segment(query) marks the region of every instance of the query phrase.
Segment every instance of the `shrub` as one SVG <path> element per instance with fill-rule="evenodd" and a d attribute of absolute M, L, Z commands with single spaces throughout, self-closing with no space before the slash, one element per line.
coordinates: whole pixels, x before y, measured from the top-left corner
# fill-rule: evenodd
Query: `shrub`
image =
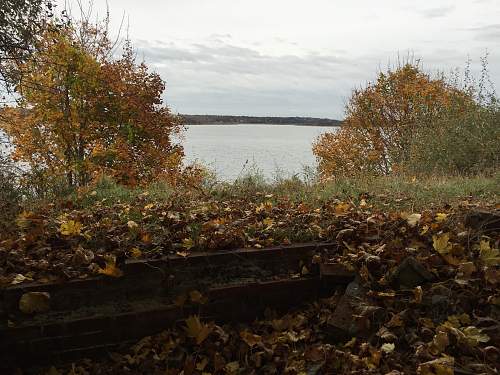
<path fill-rule="evenodd" d="M 485 93 L 486 65 L 483 69 L 482 80 L 477 83 L 467 81 L 462 85 L 441 75 L 434 79 L 422 71 L 418 65 L 407 64 L 395 70 L 380 74 L 377 81 L 360 90 L 355 90 L 346 108 L 346 118 L 339 132 L 322 134 L 312 147 L 319 163 L 319 172 L 323 180 L 342 176 L 371 175 L 384 175 L 397 173 L 426 174 L 470 174 L 498 168 L 500 151 L 499 120 L 499 107 L 494 92 Z"/>
<path fill-rule="evenodd" d="M 475 105 L 466 105 L 461 108 L 451 108 L 427 128 L 423 127 L 421 131 L 414 136 L 409 148 L 409 156 L 407 160 L 401 162 L 401 169 L 408 173 L 416 175 L 446 174 L 459 175 L 471 175 L 497 170 L 500 166 L 500 111 L 495 108 L 486 108 Z"/>
<path fill-rule="evenodd" d="M 461 97 L 464 101 L 470 100 L 467 95 L 448 84 L 443 77 L 432 78 L 421 70 L 419 64 L 407 64 L 379 75 L 376 82 L 368 84 L 366 88 L 355 90 L 346 107 L 346 117 L 339 133 L 322 135 L 313 146 L 313 151 L 319 162 L 319 169 L 323 178 L 363 173 L 382 175 L 392 173 L 399 160 L 404 159 L 409 150 L 408 145 L 412 134 L 415 134 L 423 119 L 427 122 L 432 122 L 450 103 L 453 97 Z"/>
<path fill-rule="evenodd" d="M 144 63 L 138 63 L 130 44 L 125 44 L 122 56 L 115 57 L 112 41 L 108 37 L 106 25 L 91 25 L 86 22 L 75 24 L 71 22 L 60 27 L 48 27 L 37 40 L 34 53 L 25 61 L 11 61 L 20 73 L 16 88 L 19 95 L 17 106 L 5 108 L 0 119 L 0 128 L 8 134 L 15 146 L 13 153 L 15 158 L 50 176 L 64 176 L 70 186 L 84 186 L 102 174 L 110 175 L 123 184 L 132 185 L 142 184 L 164 174 L 174 174 L 178 172 L 183 154 L 182 147 L 171 142 L 171 134 L 181 130 L 180 123 L 164 104 L 161 97 L 166 85 L 157 73 L 150 71 Z"/>
<path fill-rule="evenodd" d="M 14 220 L 21 207 L 22 195 L 17 183 L 15 166 L 8 157 L 7 155 L 2 153 L 0 149 L 0 231 L 6 231 L 12 227 L 15 220 Z"/>

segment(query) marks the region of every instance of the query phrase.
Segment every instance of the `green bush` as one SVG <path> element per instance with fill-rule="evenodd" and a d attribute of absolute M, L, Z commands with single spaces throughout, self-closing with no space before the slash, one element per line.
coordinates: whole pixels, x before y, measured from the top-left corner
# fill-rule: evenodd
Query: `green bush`
<path fill-rule="evenodd" d="M 0 231 L 6 231 L 12 228 L 15 221 L 15 218 L 21 209 L 22 199 L 22 194 L 17 181 L 14 167 L 8 158 L 4 155 L 0 154 Z"/>
<path fill-rule="evenodd" d="M 500 111 L 495 100 L 490 103 L 486 105 L 476 103 L 467 105 L 458 102 L 427 127 L 418 127 L 426 130 L 413 135 L 410 145 L 409 159 L 401 162 L 402 170 L 412 174 L 441 175 L 471 175 L 498 170 L 500 163 Z"/>

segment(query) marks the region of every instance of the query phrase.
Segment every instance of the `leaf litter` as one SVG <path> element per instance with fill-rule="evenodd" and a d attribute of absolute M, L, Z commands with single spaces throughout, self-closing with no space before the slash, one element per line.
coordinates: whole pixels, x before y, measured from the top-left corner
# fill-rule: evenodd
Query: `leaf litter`
<path fill-rule="evenodd" d="M 328 255 L 329 259 L 313 259 L 313 263 L 334 262 L 346 265 L 358 273 L 356 297 L 337 294 L 281 315 L 268 310 L 263 318 L 252 323 L 218 325 L 194 315 L 181 324 L 157 335 L 146 337 L 130 348 L 98 361 L 82 360 L 71 365 L 48 369 L 45 373 L 98 374 L 300 374 L 441 374 L 468 373 L 497 374 L 500 370 L 500 270 L 500 262 L 498 229 L 486 233 L 465 226 L 464 214 L 475 205 L 465 201 L 461 206 L 410 213 L 376 211 L 366 197 L 360 205 L 333 200 L 314 207 L 276 197 L 265 197 L 259 202 L 240 200 L 191 202 L 183 200 L 160 204 L 141 201 L 111 205 L 98 204 L 86 209 L 66 209 L 62 217 L 52 212 L 23 213 L 18 219 L 19 235 L 1 236 L 0 249 L 1 260 L 0 279 L 3 286 L 26 282 L 64 280 L 102 274 L 108 277 L 121 277 L 120 263 L 129 258 L 156 258 L 171 254 L 181 254 L 184 258 L 197 251 L 215 251 L 241 247 L 261 247 L 309 241 L 330 241 L 339 244 L 339 251 Z M 338 336 L 336 319 L 343 304 L 354 309 L 342 338 Z M 194 291 L 178 303 L 190 300 L 203 303 L 201 294 Z"/>

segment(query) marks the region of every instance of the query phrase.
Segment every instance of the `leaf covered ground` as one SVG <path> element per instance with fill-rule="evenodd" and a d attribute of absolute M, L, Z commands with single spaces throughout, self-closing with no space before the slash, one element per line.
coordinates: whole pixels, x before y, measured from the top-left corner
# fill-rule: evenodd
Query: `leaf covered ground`
<path fill-rule="evenodd" d="M 100 361 L 83 360 L 72 365 L 47 369 L 50 374 L 72 373 L 77 374 L 329 374 L 341 373 L 364 374 L 497 374 L 500 370 L 500 291 L 500 261 L 498 229 L 466 225 L 466 214 L 478 207 L 474 201 L 466 200 L 457 205 L 418 212 L 384 212 L 372 207 L 370 196 L 364 195 L 353 201 L 330 200 L 314 205 L 265 194 L 250 201 L 242 199 L 188 199 L 178 196 L 160 204 L 141 194 L 134 202 L 109 204 L 98 202 L 86 208 L 68 202 L 62 206 L 52 206 L 36 212 L 25 212 L 17 218 L 18 232 L 3 235 L 0 245 L 1 259 L 0 272 L 3 286 L 31 281 L 48 281 L 87 277 L 102 274 L 112 277 L 121 277 L 120 264 L 127 258 L 156 258 L 170 253 L 185 256 L 197 251 L 215 251 L 240 247 L 260 247 L 309 241 L 328 241 L 337 243 L 341 252 L 321 262 L 341 262 L 356 271 L 355 294 L 337 294 L 282 315 L 270 311 L 260 320 L 247 324 L 217 325 L 193 315 L 180 325 L 158 335 L 145 338 L 135 345 Z M 494 213 L 499 207 L 483 203 L 482 208 Z M 349 308 L 347 317 L 338 316 L 346 302 Z"/>
<path fill-rule="evenodd" d="M 0 234 L 0 286 L 33 281 L 59 281 L 115 272 L 119 276 L 119 266 L 125 259 L 156 258 L 171 254 L 186 256 L 195 251 L 213 251 L 247 247 L 259 248 L 269 246 L 312 241 L 335 241 L 353 253 L 364 251 L 363 245 L 381 246 L 398 251 L 409 246 L 419 251 L 419 246 L 425 247 L 437 239 L 443 243 L 446 235 L 451 236 L 440 251 L 450 258 L 462 256 L 481 240 L 476 238 L 476 244 L 467 243 L 464 251 L 454 245 L 456 238 L 465 229 L 452 224 L 460 211 L 473 207 L 477 204 L 466 200 L 460 205 L 444 208 L 441 213 L 445 219 L 433 219 L 433 211 L 416 214 L 409 212 L 383 212 L 373 207 L 369 195 L 361 195 L 357 200 L 341 201 L 335 199 L 314 203 L 307 203 L 269 194 L 258 194 L 252 200 L 236 197 L 223 200 L 208 196 L 174 195 L 163 203 L 152 199 L 146 193 L 129 202 L 110 204 L 104 200 L 98 200 L 89 206 L 83 206 L 72 200 L 45 206 L 34 211 L 24 211 L 16 219 L 16 230 Z M 449 225 L 449 233 L 442 228 L 444 224 Z M 420 215 L 417 226 L 414 215 Z M 391 257 L 401 256 L 391 253 Z"/>

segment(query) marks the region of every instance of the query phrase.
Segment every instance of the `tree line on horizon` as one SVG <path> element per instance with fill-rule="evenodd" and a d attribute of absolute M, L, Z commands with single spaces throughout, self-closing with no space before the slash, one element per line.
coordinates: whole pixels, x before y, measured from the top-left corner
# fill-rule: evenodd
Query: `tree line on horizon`
<path fill-rule="evenodd" d="M 192 125 L 197 125 L 204 124 L 208 125 L 213 124 L 282 124 L 295 125 L 318 126 L 340 126 L 343 121 L 326 118 L 304 117 L 297 116 L 293 117 L 265 116 L 254 116 L 232 115 L 199 115 L 179 114 L 185 124 Z"/>

